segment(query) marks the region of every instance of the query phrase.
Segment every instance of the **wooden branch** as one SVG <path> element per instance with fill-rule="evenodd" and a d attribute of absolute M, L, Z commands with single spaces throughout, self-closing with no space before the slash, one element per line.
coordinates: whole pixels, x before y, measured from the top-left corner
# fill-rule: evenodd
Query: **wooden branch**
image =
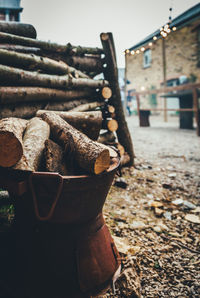
<path fill-rule="evenodd" d="M 102 33 L 100 36 L 105 55 L 105 58 L 107 66 L 105 69 L 104 74 L 105 78 L 109 81 L 111 89 L 112 89 L 112 104 L 115 108 L 115 112 L 117 121 L 119 126 L 116 132 L 119 141 L 125 149 L 125 151 L 129 154 L 130 158 L 130 164 L 128 165 L 133 165 L 134 161 L 134 154 L 131 136 L 128 127 L 125 117 L 121 100 L 120 87 L 119 89 L 118 78 L 118 72 L 117 65 L 115 57 L 115 50 L 114 45 L 113 38 L 111 33 Z"/>
<path fill-rule="evenodd" d="M 43 87 L 56 88 L 60 89 L 75 88 L 87 87 L 92 88 L 100 88 L 108 85 L 108 82 L 104 80 L 96 80 L 83 78 L 77 79 L 74 78 L 69 75 L 57 76 L 59 75 L 39 74 L 36 72 L 27 71 L 3 65 L 0 65 L 0 78 L 5 85 L 5 82 L 16 85 L 23 85 Z"/>
<path fill-rule="evenodd" d="M 0 119 L 8 117 L 14 117 L 28 119 L 35 116 L 36 112 L 43 109 L 47 110 L 64 111 L 70 110 L 75 107 L 79 106 L 81 104 L 88 103 L 89 100 L 85 99 L 80 99 L 78 100 L 64 101 L 46 103 L 48 102 L 40 102 L 22 103 L 6 105 L 4 105 L 4 107 L 0 109 Z"/>
<path fill-rule="evenodd" d="M 70 112 L 50 111 L 58 115 L 64 120 L 77 129 L 88 136 L 89 138 L 93 140 L 97 140 L 99 135 L 100 130 L 102 126 L 102 114 L 100 111 L 86 112 Z M 48 111 L 44 110 L 39 110 L 36 114 L 36 116 L 41 117 L 43 116 L 41 115 L 45 113 Z"/>
<path fill-rule="evenodd" d="M 67 111 L 71 110 L 76 107 L 80 106 L 82 104 L 86 104 L 91 101 L 88 99 L 77 99 L 79 100 L 74 100 L 67 102 L 65 101 L 57 103 L 53 103 L 53 102 L 48 104 L 47 106 L 46 104 L 45 110 L 49 110 L 62 111 Z"/>
<path fill-rule="evenodd" d="M 1 120 L 0 121 L 0 166 L 5 167 L 10 167 L 16 164 L 21 158 L 23 154 L 23 150 L 22 137 L 28 121 L 21 119 L 13 118 L 9 117 L 11 118 L 5 118 Z"/>
<path fill-rule="evenodd" d="M 87 98 L 92 98 L 96 97 L 96 92 L 92 92 L 91 90 L 67 90 L 67 91 L 55 89 L 38 87 L 0 87 L 0 104 L 7 104 L 23 102 L 26 103 L 31 102 L 44 101 L 53 102 L 64 101 L 62 100 L 69 101 L 74 99 Z"/>
<path fill-rule="evenodd" d="M 68 151 L 73 152 L 75 160 L 76 160 L 80 167 L 91 173 L 99 174 L 108 168 L 110 164 L 110 156 L 108 150 L 103 148 L 91 140 L 86 136 L 74 128 L 60 117 L 52 112 L 47 112 L 44 114 L 42 114 L 42 118 L 49 124 L 53 133 L 54 138 L 63 144 Z"/>
<path fill-rule="evenodd" d="M 14 169 L 20 170 L 35 171 L 39 170 L 44 148 L 45 146 L 45 141 L 49 138 L 50 132 L 50 128 L 48 124 L 44 121 L 37 117 L 34 117 L 28 122 L 23 139 L 23 146 L 24 150 L 23 155 L 20 161 L 15 165 Z"/>
<path fill-rule="evenodd" d="M 103 50 L 98 48 L 82 47 L 78 46 L 74 46 L 69 43 L 66 45 L 60 45 L 56 43 L 52 43 L 44 41 L 29 38 L 17 36 L 12 34 L 0 32 L 0 43 L 5 43 L 16 44 L 26 46 L 39 48 L 45 51 L 50 52 L 54 52 L 61 53 L 66 55 L 68 54 L 72 55 L 75 54 L 79 55 L 86 54 L 102 54 Z"/>
<path fill-rule="evenodd" d="M 35 28 L 30 24 L 28 24 L 17 22 L 10 22 L 0 21 L 0 32 L 3 32 L 12 34 L 20 36 L 27 37 L 35 39 L 37 35 Z"/>
<path fill-rule="evenodd" d="M 9 50 L 9 51 L 13 51 L 21 53 L 33 54 L 37 54 L 39 55 L 41 54 L 41 50 L 39 48 L 31 47 L 22 46 L 18 45 L 8 44 L 0 44 L 0 49 Z"/>
<path fill-rule="evenodd" d="M 45 166 L 47 171 L 50 172 L 56 172 L 62 175 L 68 175 L 69 173 L 69 171 L 67 169 L 65 157 L 64 152 L 61 146 L 49 139 L 45 141 L 45 148 L 44 152 L 45 158 Z"/>
<path fill-rule="evenodd" d="M 67 60 L 69 65 L 70 65 L 82 71 L 91 72 L 95 71 L 96 72 L 101 73 L 103 70 L 103 60 L 100 58 L 98 58 L 90 56 L 82 56 L 84 57 L 76 56 L 72 56 Z"/>
<path fill-rule="evenodd" d="M 82 112 L 94 110 L 98 107 L 102 107 L 103 105 L 103 103 L 99 102 L 92 102 L 84 104 L 83 104 L 76 107 L 70 110 L 72 113 L 72 111 L 75 112 Z"/>
<path fill-rule="evenodd" d="M 32 54 L 27 54 L 11 51 L 0 49 L 0 63 L 4 65 L 30 70 L 41 70 L 46 73 L 52 74 L 56 74 L 61 75 L 70 73 L 69 72 L 69 67 L 63 62 L 59 62 L 49 58 L 39 56 Z"/>

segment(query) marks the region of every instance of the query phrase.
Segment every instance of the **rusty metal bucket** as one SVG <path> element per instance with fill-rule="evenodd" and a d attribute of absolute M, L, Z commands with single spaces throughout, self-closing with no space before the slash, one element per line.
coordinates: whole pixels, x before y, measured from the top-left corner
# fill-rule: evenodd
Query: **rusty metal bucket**
<path fill-rule="evenodd" d="M 111 165 L 107 171 L 99 175 L 71 176 L 61 176 L 55 173 L 42 173 L 36 172 L 29 175 L 27 183 L 17 197 L 16 205 L 17 273 L 17 274 L 28 292 L 21 292 L 28 297 L 49 297 L 47 298 L 64 297 L 74 298 L 83 297 L 90 297 L 105 291 L 116 276 L 120 270 L 120 257 L 113 240 L 103 218 L 102 209 L 115 174 L 119 165 L 119 159 L 112 159 Z"/>
<path fill-rule="evenodd" d="M 30 174 L 28 186 L 25 192 L 20 197 L 16 204 L 17 210 L 20 210 L 20 217 L 23 221 L 23 214 L 27 214 L 28 209 L 31 214 L 29 214 L 29 218 L 35 216 L 36 221 L 46 221 L 54 223 L 77 224 L 86 222 L 95 217 L 101 212 L 108 192 L 112 183 L 115 174 L 119 165 L 119 159 L 113 158 L 110 166 L 108 170 L 98 175 L 65 176 L 62 176 L 56 173 L 36 172 Z"/>

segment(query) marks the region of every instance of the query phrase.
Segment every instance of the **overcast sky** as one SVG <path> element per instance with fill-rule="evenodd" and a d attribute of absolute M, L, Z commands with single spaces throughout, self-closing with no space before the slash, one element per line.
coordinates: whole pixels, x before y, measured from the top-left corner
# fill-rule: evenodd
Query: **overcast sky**
<path fill-rule="evenodd" d="M 111 32 L 113 33 L 117 56 L 118 67 L 124 67 L 124 58 L 123 51 L 132 46 L 156 30 L 168 21 L 169 15 L 169 8 L 172 7 L 172 18 L 173 18 L 200 2 L 193 0 L 55 0 L 21 0 L 21 5 L 24 9 L 21 16 L 21 21 L 27 23 L 33 24 L 37 31 L 37 38 L 65 44 L 69 42 L 74 45 L 90 46 L 95 47 L 101 47 L 99 36 L 101 32 Z"/>

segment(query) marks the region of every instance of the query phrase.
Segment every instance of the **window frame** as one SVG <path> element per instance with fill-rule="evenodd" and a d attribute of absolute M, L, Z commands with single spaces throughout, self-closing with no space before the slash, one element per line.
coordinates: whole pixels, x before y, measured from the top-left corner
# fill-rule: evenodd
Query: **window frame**
<path fill-rule="evenodd" d="M 143 68 L 147 68 L 151 66 L 152 60 L 152 52 L 150 48 L 149 48 L 145 50 L 143 54 Z"/>

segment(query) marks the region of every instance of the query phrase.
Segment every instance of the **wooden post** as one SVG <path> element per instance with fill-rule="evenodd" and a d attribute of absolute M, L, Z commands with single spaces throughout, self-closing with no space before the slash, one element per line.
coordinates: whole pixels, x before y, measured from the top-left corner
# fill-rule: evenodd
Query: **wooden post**
<path fill-rule="evenodd" d="M 200 136 L 200 111 L 199 107 L 198 98 L 197 89 L 195 88 L 192 89 L 193 95 L 193 105 L 195 117 L 197 126 L 197 136 Z"/>
<path fill-rule="evenodd" d="M 166 39 L 162 38 L 162 53 L 163 69 L 163 75 L 164 89 L 166 86 L 166 53 L 165 44 L 165 40 Z M 167 98 L 164 98 L 164 121 L 167 122 Z"/>
<path fill-rule="evenodd" d="M 124 80 L 125 78 L 124 97 L 124 105 L 123 109 L 124 107 L 124 113 L 126 117 L 127 113 L 127 64 L 128 66 L 127 61 L 127 55 L 125 52 L 125 76 Z"/>

